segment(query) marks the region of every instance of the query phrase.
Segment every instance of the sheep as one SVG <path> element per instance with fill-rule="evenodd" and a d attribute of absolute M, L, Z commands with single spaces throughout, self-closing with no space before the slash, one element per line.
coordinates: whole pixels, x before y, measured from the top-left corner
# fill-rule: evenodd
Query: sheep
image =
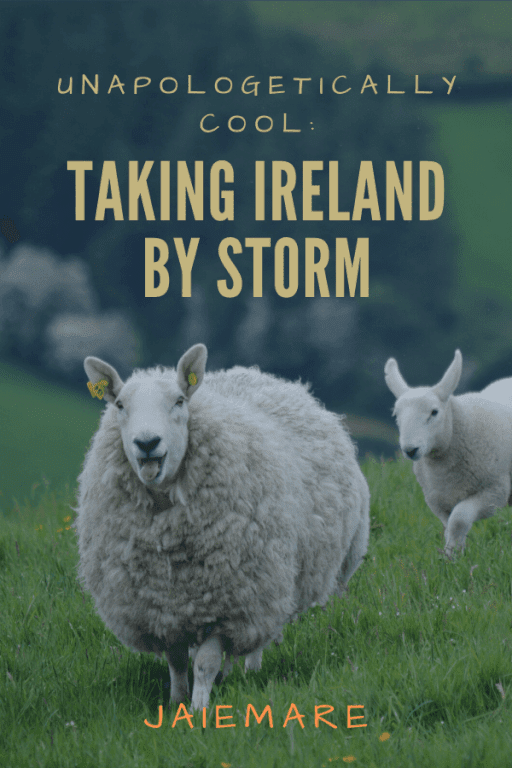
<path fill-rule="evenodd" d="M 507 377 L 495 381 L 490 384 L 481 391 L 480 395 L 486 399 L 507 405 L 512 407 L 512 377 Z"/>
<path fill-rule="evenodd" d="M 390 357 L 385 365 L 385 382 L 397 399 L 393 411 L 398 424 L 400 445 L 403 455 L 414 462 L 413 469 L 430 509 L 442 521 L 445 531 L 445 553 L 450 558 L 456 548 L 464 549 L 466 536 L 475 520 L 492 516 L 496 509 L 511 504 L 512 441 L 512 407 L 483 398 L 484 392 L 453 395 L 462 371 L 462 354 L 457 349 L 453 361 L 438 384 L 432 387 L 409 387 L 401 375 L 396 360 Z"/>
<path fill-rule="evenodd" d="M 366 553 L 369 534 L 369 491 L 342 418 L 326 410 L 309 392 L 309 385 L 289 382 L 254 368 L 237 367 L 205 374 L 207 348 L 198 343 L 183 354 L 176 368 L 137 370 L 124 384 L 115 369 L 98 358 L 88 357 L 83 364 L 92 385 L 102 386 L 107 404 L 79 475 L 77 518 L 79 577 L 93 597 L 98 615 L 121 642 L 137 651 L 152 652 L 168 660 L 172 702 L 184 702 L 189 694 L 187 669 L 189 650 L 193 660 L 192 710 L 206 707 L 225 652 L 224 674 L 231 668 L 230 656 L 246 655 L 246 669 L 260 669 L 263 647 L 282 638 L 282 627 L 313 605 L 324 605 L 331 594 L 341 594 Z"/>

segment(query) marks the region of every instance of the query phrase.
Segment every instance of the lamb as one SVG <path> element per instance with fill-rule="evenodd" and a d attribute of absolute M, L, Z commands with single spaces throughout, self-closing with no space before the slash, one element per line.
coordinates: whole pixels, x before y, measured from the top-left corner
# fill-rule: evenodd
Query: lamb
<path fill-rule="evenodd" d="M 409 387 L 401 375 L 396 360 L 391 357 L 385 364 L 385 382 L 397 399 L 394 408 L 399 432 L 400 446 L 404 456 L 413 460 L 413 469 L 430 509 L 442 521 L 445 531 L 445 552 L 450 558 L 456 548 L 464 549 L 467 534 L 476 520 L 492 516 L 496 509 L 511 504 L 512 441 L 512 407 L 483 398 L 486 391 L 453 396 L 462 372 L 462 354 L 457 349 L 453 361 L 438 384 L 433 387 Z"/>
<path fill-rule="evenodd" d="M 481 391 L 480 395 L 486 399 L 512 407 L 512 377 L 505 378 L 499 379 L 490 384 Z"/>
<path fill-rule="evenodd" d="M 369 532 L 369 488 L 356 460 L 355 449 L 340 417 L 326 410 L 300 382 L 292 383 L 252 368 L 239 367 L 205 374 L 207 348 L 198 343 L 183 354 L 176 368 L 137 370 L 124 384 L 113 366 L 91 356 L 83 363 L 92 385 L 103 387 L 107 406 L 87 454 L 79 480 L 77 522 L 80 561 L 79 576 L 92 595 L 100 617 L 120 641 L 137 651 L 153 652 L 169 662 L 172 701 L 183 702 L 189 694 L 187 668 L 190 648 L 193 664 L 192 709 L 207 707 L 212 686 L 226 653 L 225 674 L 231 666 L 230 656 L 245 655 L 247 669 L 260 669 L 263 647 L 280 638 L 283 626 L 313 605 L 324 605 L 330 595 L 342 592 L 367 551 Z"/>

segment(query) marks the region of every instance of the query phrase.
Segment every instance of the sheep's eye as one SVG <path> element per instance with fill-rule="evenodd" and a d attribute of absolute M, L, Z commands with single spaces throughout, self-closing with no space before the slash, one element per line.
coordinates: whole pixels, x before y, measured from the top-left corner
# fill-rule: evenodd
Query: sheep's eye
<path fill-rule="evenodd" d="M 176 405 L 181 406 L 183 405 L 184 401 L 184 397 L 180 397 L 176 402 Z"/>
<path fill-rule="evenodd" d="M 437 409 L 433 409 L 430 415 L 432 416 L 436 416 L 438 414 L 438 410 Z"/>
<path fill-rule="evenodd" d="M 119 401 L 119 400 L 114 403 L 121 412 L 124 408 L 124 407 L 121 401 Z"/>

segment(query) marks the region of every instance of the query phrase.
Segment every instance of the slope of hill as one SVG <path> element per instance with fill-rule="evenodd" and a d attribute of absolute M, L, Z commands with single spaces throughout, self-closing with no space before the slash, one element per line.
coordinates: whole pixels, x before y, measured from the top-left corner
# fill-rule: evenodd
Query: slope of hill
<path fill-rule="evenodd" d="M 4 510 L 10 509 L 14 498 L 21 503 L 26 498 L 35 494 L 38 486 L 49 484 L 54 488 L 67 482 L 72 487 L 79 472 L 86 448 L 96 427 L 101 410 L 101 404 L 91 401 L 86 388 L 82 395 L 62 386 L 43 381 L 19 367 L 1 361 L 0 366 L 0 423 L 1 427 L 0 448 L 0 508 Z"/>

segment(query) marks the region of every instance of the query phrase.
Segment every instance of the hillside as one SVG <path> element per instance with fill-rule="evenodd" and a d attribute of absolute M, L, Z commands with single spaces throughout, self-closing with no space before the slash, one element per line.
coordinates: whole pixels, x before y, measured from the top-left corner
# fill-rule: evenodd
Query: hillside
<path fill-rule="evenodd" d="M 512 70 L 512 17 L 507 3 L 499 1 L 474 2 L 470 0 L 417 1 L 387 0 L 330 2 L 322 0 L 285 2 L 248 2 L 247 4 L 262 25 L 269 28 L 289 28 L 320 38 L 326 46 L 342 46 L 344 52 L 350 53 L 356 63 L 364 66 L 377 59 L 384 59 L 396 69 L 406 72 L 423 73 L 444 70 L 462 71 L 476 65 L 489 73 L 506 73 Z"/>
<path fill-rule="evenodd" d="M 0 473 L 0 509 L 11 508 L 13 496 L 20 504 L 29 496 L 33 498 L 38 488 L 48 483 L 54 489 L 67 483 L 73 486 L 82 463 L 85 451 L 98 422 L 101 406 L 97 401 L 92 402 L 85 386 L 83 394 L 43 380 L 19 367 L 4 362 L 0 364 L 0 422 L 2 431 Z"/>

